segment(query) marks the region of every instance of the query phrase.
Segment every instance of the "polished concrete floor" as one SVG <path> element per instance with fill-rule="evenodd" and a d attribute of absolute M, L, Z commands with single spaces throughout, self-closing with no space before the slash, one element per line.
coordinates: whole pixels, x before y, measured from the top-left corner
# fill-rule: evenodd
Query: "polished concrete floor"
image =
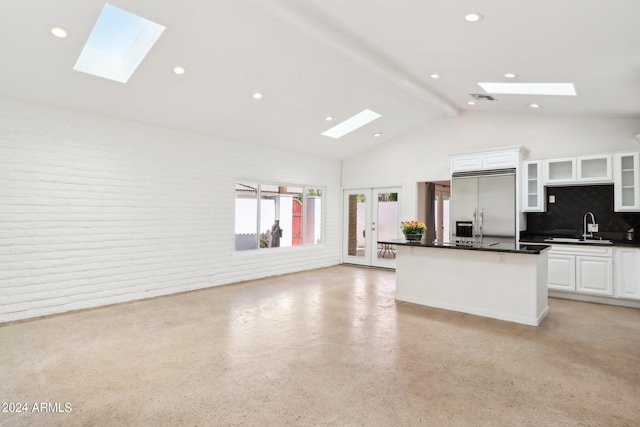
<path fill-rule="evenodd" d="M 394 271 L 341 266 L 239 284 L 0 326 L 0 400 L 3 404 L 0 420 L 1 426 L 231 426 L 602 426 L 640 426 L 640 310 L 551 298 L 549 315 L 539 328 L 394 301 Z M 15 413 L 16 403 L 27 404 L 26 412 Z"/>

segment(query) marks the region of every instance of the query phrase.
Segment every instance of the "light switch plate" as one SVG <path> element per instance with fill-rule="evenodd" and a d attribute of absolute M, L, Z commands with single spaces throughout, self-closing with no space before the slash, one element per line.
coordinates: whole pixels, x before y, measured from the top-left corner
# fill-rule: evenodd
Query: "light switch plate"
<path fill-rule="evenodd" d="M 556 199 L 555 201 L 555 195 L 549 195 L 549 203 L 553 203 L 551 204 L 555 203 Z"/>

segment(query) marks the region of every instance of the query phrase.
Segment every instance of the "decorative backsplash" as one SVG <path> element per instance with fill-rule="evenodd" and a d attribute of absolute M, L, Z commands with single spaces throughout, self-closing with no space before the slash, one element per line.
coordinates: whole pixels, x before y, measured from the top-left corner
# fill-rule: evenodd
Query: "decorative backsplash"
<path fill-rule="evenodd" d="M 621 240 L 626 239 L 626 232 L 631 228 L 636 228 L 635 240 L 640 239 L 640 213 L 622 213 L 614 212 L 614 202 L 613 185 L 592 185 L 586 186 L 546 187 L 546 203 L 547 211 L 542 213 L 527 213 L 527 235 L 547 235 L 580 237 L 583 232 L 583 218 L 586 212 L 593 212 L 600 231 L 594 234 L 610 239 Z M 548 203 L 551 195 L 555 196 L 555 203 Z"/>

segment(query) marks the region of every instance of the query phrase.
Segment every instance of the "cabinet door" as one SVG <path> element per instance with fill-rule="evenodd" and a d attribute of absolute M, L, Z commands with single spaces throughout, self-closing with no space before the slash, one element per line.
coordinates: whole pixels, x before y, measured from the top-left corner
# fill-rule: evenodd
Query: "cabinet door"
<path fill-rule="evenodd" d="M 482 159 L 483 169 L 491 169 L 510 168 L 517 167 L 518 160 L 518 156 L 516 152 L 512 151 L 507 151 L 503 152 L 488 153 L 483 155 Z"/>
<path fill-rule="evenodd" d="M 554 254 L 550 252 L 548 256 L 548 289 L 568 291 L 575 291 L 576 287 L 575 272 L 575 256 L 558 254 Z"/>
<path fill-rule="evenodd" d="M 613 292 L 612 258 L 576 256 L 576 290 L 583 293 L 612 296 Z"/>
<path fill-rule="evenodd" d="M 640 249 L 636 248 L 615 248 L 615 259 L 614 284 L 616 297 L 621 298 L 628 298 L 640 300 Z"/>
<path fill-rule="evenodd" d="M 545 180 L 546 184 L 576 183 L 576 158 L 563 158 L 561 159 L 554 159 L 546 160 L 545 163 L 546 178 Z"/>
<path fill-rule="evenodd" d="M 614 199 L 614 210 L 618 212 L 627 212 L 640 211 L 640 153 L 625 153 L 623 154 L 614 154 L 613 159 Z"/>
<path fill-rule="evenodd" d="M 542 177 L 542 161 L 529 161 L 522 164 L 523 172 L 522 179 L 523 183 L 522 190 L 522 207 L 523 212 L 542 212 L 545 210 L 544 189 Z"/>
<path fill-rule="evenodd" d="M 453 157 L 452 162 L 452 171 L 454 172 L 459 171 L 482 170 L 482 154 L 475 154 L 473 155 L 469 155 L 457 156 Z"/>
<path fill-rule="evenodd" d="M 477 208 L 478 178 L 472 177 L 462 177 L 460 178 L 453 178 L 451 182 L 450 211 L 449 215 L 452 240 L 457 239 L 457 234 L 456 222 L 461 221 L 470 222 L 474 222 L 473 233 L 475 237 L 477 223 L 476 218 Z"/>
<path fill-rule="evenodd" d="M 481 235 L 500 237 L 508 237 L 512 238 L 517 235 L 516 224 L 516 188 L 514 175 L 500 175 L 502 176 L 478 177 L 478 203 L 477 232 Z"/>
<path fill-rule="evenodd" d="M 612 182 L 612 160 L 611 155 L 600 155 L 596 156 L 583 156 L 577 158 L 577 182 L 604 183 Z"/>

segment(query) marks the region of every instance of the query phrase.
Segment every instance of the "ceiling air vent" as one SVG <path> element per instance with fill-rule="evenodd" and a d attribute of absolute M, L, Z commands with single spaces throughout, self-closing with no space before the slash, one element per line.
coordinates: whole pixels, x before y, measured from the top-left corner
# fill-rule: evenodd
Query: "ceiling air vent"
<path fill-rule="evenodd" d="M 485 94 L 470 94 L 475 100 L 484 101 L 495 101 L 495 98 L 489 95 Z"/>

